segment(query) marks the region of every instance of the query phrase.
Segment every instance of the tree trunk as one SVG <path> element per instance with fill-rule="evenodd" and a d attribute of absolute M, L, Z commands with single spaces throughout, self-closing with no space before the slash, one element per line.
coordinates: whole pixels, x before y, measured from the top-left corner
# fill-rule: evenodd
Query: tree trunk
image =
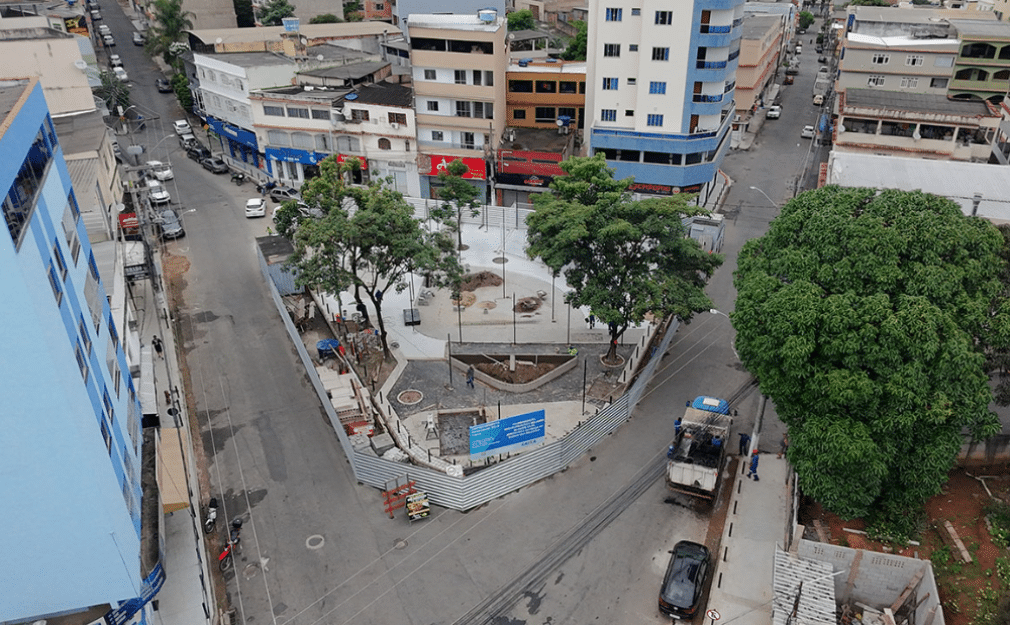
<path fill-rule="evenodd" d="M 616 328 L 610 331 L 611 339 L 609 349 L 604 359 L 606 362 L 611 363 L 616 362 L 617 358 L 617 339 L 619 335 Z"/>
<path fill-rule="evenodd" d="M 375 313 L 378 325 L 384 358 L 387 359 L 391 357 L 387 341 L 387 334 L 385 330 L 384 323 L 381 311 L 381 303 L 375 299 L 374 295 L 371 295 L 371 299 L 375 308 Z"/>
<path fill-rule="evenodd" d="M 464 250 L 462 242 L 461 233 L 462 220 L 461 209 L 457 209 L 457 224 L 458 246 L 458 250 Z"/>

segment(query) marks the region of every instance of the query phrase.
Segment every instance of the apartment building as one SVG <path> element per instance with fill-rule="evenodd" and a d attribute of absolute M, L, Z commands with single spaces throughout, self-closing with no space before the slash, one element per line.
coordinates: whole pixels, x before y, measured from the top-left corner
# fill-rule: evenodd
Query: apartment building
<path fill-rule="evenodd" d="M 7 18 L 0 21 L 0 54 L 3 58 L 15 59 L 19 61 L 0 64 L 0 79 L 16 79 L 32 76 L 39 77 L 49 110 L 53 116 L 86 112 L 95 110 L 95 103 L 91 88 L 99 83 L 97 64 L 93 49 L 83 37 L 47 27 L 31 26 L 33 18 Z M 86 60 L 82 50 L 90 54 L 90 58 Z"/>
<path fill-rule="evenodd" d="M 439 0 L 390 0 L 392 19 L 392 24 L 399 27 L 409 37 L 408 27 L 409 23 L 408 16 L 413 15 L 422 15 L 443 14 L 450 11 L 456 14 L 469 14 L 476 15 L 481 9 L 493 9 L 499 16 L 504 16 L 509 7 L 505 0 L 462 0 L 455 2 L 449 8 Z"/>
<path fill-rule="evenodd" d="M 152 616 L 149 604 L 165 580 L 159 536 L 158 490 L 140 461 L 148 455 L 147 439 L 141 432 L 141 407 L 125 351 L 130 333 L 115 310 L 125 295 L 110 299 L 81 217 L 77 198 L 38 78 L 9 82 L 0 88 L 0 150 L 5 156 L 0 166 L 6 234 L 0 233 L 0 253 L 5 270 L 0 283 L 3 323 L 0 334 L 4 347 L 2 386 L 5 405 L 0 420 L 8 443 L 0 460 L 0 497 L 18 512 L 5 516 L 0 541 L 6 575 L 0 606 L 0 621 L 25 623 L 56 618 L 66 623 L 150 623 Z"/>
<path fill-rule="evenodd" d="M 411 15 L 408 24 L 416 111 L 421 192 L 424 197 L 437 197 L 438 175 L 452 160 L 459 159 L 470 169 L 465 177 L 482 191 L 482 199 L 489 202 L 491 191 L 488 162 L 492 159 L 505 126 L 505 79 L 508 60 L 505 19 L 492 9 L 472 14 Z"/>
<path fill-rule="evenodd" d="M 736 75 L 736 88 L 735 97 L 737 114 L 745 117 L 766 97 L 779 74 L 779 68 L 785 58 L 783 42 L 786 31 L 785 15 L 750 15 L 745 18 L 742 30 L 739 64 Z"/>
<path fill-rule="evenodd" d="M 586 81 L 586 62 L 549 62 L 513 61 L 508 67 L 506 78 L 507 82 L 506 99 L 506 120 L 509 127 L 556 129 L 559 119 L 578 129 L 584 128 Z"/>
<path fill-rule="evenodd" d="M 1010 85 L 1010 24 L 1004 22 L 955 19 L 949 21 L 957 33 L 960 47 L 954 65 L 949 90 L 950 97 L 957 99 L 974 99 L 987 100 L 996 104 L 1001 103 Z"/>
<path fill-rule="evenodd" d="M 635 0 L 591 0 L 587 49 L 590 58 L 587 73 L 587 130 L 590 153 L 603 153 L 618 178 L 634 177 L 633 191 L 645 194 L 666 195 L 682 192 L 701 192 L 712 182 L 729 147 L 730 128 L 735 114 L 734 98 L 743 16 L 743 0 L 720 0 L 676 4 Z"/>
<path fill-rule="evenodd" d="M 955 59 L 958 53 L 959 44 L 956 38 L 924 38 L 907 35 L 883 36 L 850 32 L 844 41 L 845 52 L 840 61 L 837 88 L 840 92 L 849 89 L 874 89 L 914 94 L 947 95 Z"/>

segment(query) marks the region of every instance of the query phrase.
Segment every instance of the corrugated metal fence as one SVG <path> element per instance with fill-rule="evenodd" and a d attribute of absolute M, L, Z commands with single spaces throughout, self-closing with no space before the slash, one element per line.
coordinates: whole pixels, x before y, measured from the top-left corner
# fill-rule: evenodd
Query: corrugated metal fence
<path fill-rule="evenodd" d="M 315 366 L 287 312 L 277 288 L 273 282 L 265 260 L 260 253 L 260 264 L 274 302 L 298 354 L 359 481 L 382 490 L 388 482 L 408 474 L 420 489 L 424 490 L 433 504 L 457 510 L 468 510 L 561 471 L 625 422 L 642 396 L 661 359 L 651 358 L 628 391 L 605 408 L 583 422 L 562 439 L 478 470 L 468 476 L 456 477 L 427 468 L 399 463 L 377 457 L 370 449 L 355 450 L 340 423 L 315 370 Z M 652 357 L 666 352 L 679 324 L 675 319 L 669 324 L 660 344 L 653 349 Z"/>

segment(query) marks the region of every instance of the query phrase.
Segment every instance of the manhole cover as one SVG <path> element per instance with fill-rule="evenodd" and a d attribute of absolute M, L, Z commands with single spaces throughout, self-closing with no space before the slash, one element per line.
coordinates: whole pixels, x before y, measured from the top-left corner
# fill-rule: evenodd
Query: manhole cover
<path fill-rule="evenodd" d="M 401 392 L 396 396 L 399 403 L 406 405 L 413 405 L 419 403 L 423 398 L 423 394 L 417 390 L 410 389 Z"/>
<path fill-rule="evenodd" d="M 306 541 L 306 547 L 310 549 L 315 550 L 321 548 L 324 544 L 325 540 L 323 536 L 317 534 L 308 537 Z"/>
<path fill-rule="evenodd" d="M 503 264 L 508 262 L 508 259 L 504 257 L 497 257 L 493 259 L 493 263 L 499 264 Z"/>

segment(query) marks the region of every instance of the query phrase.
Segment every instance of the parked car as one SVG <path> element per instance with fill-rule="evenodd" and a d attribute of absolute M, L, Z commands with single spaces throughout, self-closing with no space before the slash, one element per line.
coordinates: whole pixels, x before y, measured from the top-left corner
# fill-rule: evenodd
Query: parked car
<path fill-rule="evenodd" d="M 818 63 L 827 63 L 828 61 L 826 56 L 819 56 L 818 59 Z"/>
<path fill-rule="evenodd" d="M 110 27 L 104 24 L 98 25 L 98 32 L 100 36 L 108 35 L 112 35 Z"/>
<path fill-rule="evenodd" d="M 156 85 L 159 93 L 170 93 L 174 91 L 174 90 L 171 84 L 168 80 L 163 78 L 158 78 L 160 79 L 156 79 Z"/>
<path fill-rule="evenodd" d="M 129 80 L 128 74 L 123 67 L 119 66 L 113 68 L 113 73 L 115 76 L 115 78 L 123 82 L 125 82 Z"/>
<path fill-rule="evenodd" d="M 813 125 L 805 125 L 801 132 L 801 138 L 808 139 L 812 139 L 815 135 L 815 129 Z"/>
<path fill-rule="evenodd" d="M 148 191 L 150 200 L 156 204 L 165 204 L 171 201 L 169 192 L 165 188 L 160 182 L 159 182 L 153 180 L 148 182 Z"/>
<path fill-rule="evenodd" d="M 226 163 L 220 157 L 207 157 L 200 160 L 200 164 L 207 170 L 215 174 L 220 174 L 227 173 L 229 169 Z"/>
<path fill-rule="evenodd" d="M 815 52 L 817 52 L 819 54 L 823 52 L 824 50 L 823 45 L 819 44 L 818 43 L 815 47 Z"/>
<path fill-rule="evenodd" d="M 212 153 L 207 149 L 194 140 L 194 142 L 186 148 L 186 153 L 188 157 L 200 163 L 204 159 L 212 156 Z"/>
<path fill-rule="evenodd" d="M 784 85 L 790 85 L 794 84 L 794 77 L 793 75 L 789 75 L 787 70 L 787 74 L 784 79 L 783 82 Z"/>
<path fill-rule="evenodd" d="M 110 66 L 114 68 L 117 67 L 122 67 L 123 64 L 120 55 L 116 54 L 111 54 L 109 60 Z"/>
<path fill-rule="evenodd" d="M 103 42 L 107 47 L 115 47 L 115 41 L 113 36 L 111 34 L 102 36 Z"/>
<path fill-rule="evenodd" d="M 781 115 L 781 106 L 777 105 L 772 105 L 768 110 L 766 117 L 768 119 L 779 119 Z"/>
<path fill-rule="evenodd" d="M 792 65 L 787 68 L 785 72 L 786 76 L 796 76 L 799 72 L 799 65 Z"/>
<path fill-rule="evenodd" d="M 254 217 L 265 217 L 266 213 L 266 204 L 265 200 L 259 197 L 248 199 L 245 206 L 245 214 L 247 218 Z"/>
<path fill-rule="evenodd" d="M 156 160 L 146 162 L 150 176 L 159 181 L 164 181 L 174 179 L 174 174 L 169 165 Z"/>
<path fill-rule="evenodd" d="M 802 46 L 800 45 L 796 45 L 795 50 L 795 52 L 797 55 L 802 53 Z"/>
<path fill-rule="evenodd" d="M 269 191 L 269 194 L 271 199 L 276 202 L 284 202 L 290 200 L 296 200 L 300 199 L 300 195 L 298 191 L 288 186 L 279 186 Z"/>
<path fill-rule="evenodd" d="M 681 541 L 676 544 L 672 552 L 669 564 L 664 577 L 658 603 L 661 612 L 674 618 L 689 621 L 693 619 L 697 613 L 704 586 L 710 567 L 710 552 L 704 545 L 688 541 Z"/>
<path fill-rule="evenodd" d="M 194 135 L 190 133 L 187 133 L 179 135 L 180 146 L 185 149 L 188 149 L 192 144 L 196 143 L 196 139 Z"/>
<path fill-rule="evenodd" d="M 185 232 L 178 214 L 172 208 L 166 208 L 159 211 L 158 216 L 157 223 L 159 227 L 162 239 L 175 239 L 184 236 Z"/>
<path fill-rule="evenodd" d="M 92 21 L 97 21 L 102 20 L 102 16 L 98 10 L 92 10 L 91 9 L 90 14 Z"/>
<path fill-rule="evenodd" d="M 173 122 L 173 126 L 174 130 L 177 135 L 192 134 L 192 129 L 187 120 L 177 120 Z"/>
<path fill-rule="evenodd" d="M 132 38 L 134 45 L 140 46 L 144 45 L 145 41 L 145 37 L 142 33 L 138 32 L 134 32 Z"/>

